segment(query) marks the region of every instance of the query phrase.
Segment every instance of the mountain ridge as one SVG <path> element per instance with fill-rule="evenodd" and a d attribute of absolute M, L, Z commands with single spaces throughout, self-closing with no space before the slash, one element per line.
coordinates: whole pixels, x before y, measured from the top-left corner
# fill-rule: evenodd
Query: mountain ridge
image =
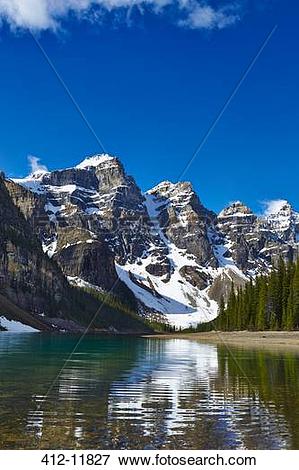
<path fill-rule="evenodd" d="M 217 316 L 220 295 L 227 296 L 232 281 L 238 286 L 242 286 L 249 279 L 269 271 L 281 256 L 288 260 L 297 257 L 299 236 L 299 214 L 285 201 L 281 201 L 274 214 L 269 213 L 261 218 L 240 201 L 234 202 L 217 214 L 205 208 L 190 182 L 163 181 L 143 194 L 133 178 L 127 174 L 119 158 L 106 154 L 87 157 L 75 167 L 60 170 L 36 172 L 23 179 L 14 179 L 14 183 L 27 189 L 34 196 L 30 203 L 15 197 L 15 202 L 28 220 L 34 220 L 34 229 L 42 244 L 44 251 L 55 260 L 72 283 L 87 282 L 105 291 L 118 279 L 122 280 L 134 295 L 138 304 L 138 313 L 148 318 L 166 322 L 178 327 L 184 327 L 211 320 Z"/>

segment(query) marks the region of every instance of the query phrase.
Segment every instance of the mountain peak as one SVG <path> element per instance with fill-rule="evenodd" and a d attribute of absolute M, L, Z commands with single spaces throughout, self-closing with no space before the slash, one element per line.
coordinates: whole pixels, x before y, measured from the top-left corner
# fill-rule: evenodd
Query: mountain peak
<path fill-rule="evenodd" d="M 151 189 L 146 192 L 149 194 L 161 193 L 160 194 L 166 193 L 170 193 L 174 191 L 178 192 L 194 192 L 194 190 L 191 183 L 189 182 L 178 182 L 174 183 L 170 181 L 166 180 L 160 183 Z"/>
<path fill-rule="evenodd" d="M 236 201 L 234 202 L 233 202 L 227 207 L 220 212 L 218 217 L 220 218 L 241 216 L 243 217 L 249 215 L 253 215 L 253 211 L 242 202 L 240 201 Z"/>
<path fill-rule="evenodd" d="M 274 216 L 279 214 L 290 215 L 291 211 L 293 210 L 291 205 L 287 200 L 280 199 L 278 200 L 267 201 L 266 203 L 265 217 Z"/>
<path fill-rule="evenodd" d="M 80 163 L 74 168 L 79 169 L 83 169 L 100 166 L 99 165 L 108 161 L 116 160 L 116 157 L 106 154 L 102 153 L 104 154 L 98 154 L 87 157 Z"/>
<path fill-rule="evenodd" d="M 173 188 L 174 185 L 175 184 L 168 180 L 164 180 L 149 190 L 148 189 L 147 193 L 152 194 L 156 192 L 164 191 L 168 191 L 169 189 Z"/>
<path fill-rule="evenodd" d="M 30 178 L 34 180 L 40 180 L 44 177 L 43 176 L 49 173 L 49 171 L 45 170 L 38 169 L 32 173 L 27 177 L 28 179 Z"/>

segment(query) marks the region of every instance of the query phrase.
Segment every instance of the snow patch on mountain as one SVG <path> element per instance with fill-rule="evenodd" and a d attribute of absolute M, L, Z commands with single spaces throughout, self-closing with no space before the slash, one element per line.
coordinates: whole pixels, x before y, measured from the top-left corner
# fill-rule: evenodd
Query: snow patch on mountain
<path fill-rule="evenodd" d="M 96 167 L 101 164 L 115 159 L 116 158 L 108 154 L 98 154 L 96 155 L 85 158 L 82 162 L 78 164 L 75 168 L 80 169 L 84 169 L 94 167 Z"/>
<path fill-rule="evenodd" d="M 20 322 L 12 320 L 8 320 L 6 317 L 2 316 L 0 318 L 0 325 L 4 328 L 5 328 L 7 332 L 14 333 L 29 333 L 38 332 L 38 330 L 31 327 Z"/>
<path fill-rule="evenodd" d="M 147 273 L 146 266 L 155 261 L 152 257 L 150 250 L 144 256 L 133 263 L 128 263 L 123 266 L 117 265 L 117 272 L 120 278 L 134 293 L 136 297 L 148 307 L 156 310 L 164 315 L 169 323 L 177 328 L 187 328 L 214 319 L 217 315 L 218 307 L 217 303 L 211 300 L 208 295 L 207 290 L 200 290 L 189 283 L 180 273 L 180 269 L 185 266 L 191 266 L 205 271 L 205 269 L 198 265 L 194 256 L 189 254 L 184 250 L 178 249 L 165 235 L 162 228 L 156 223 L 159 211 L 163 203 L 149 192 L 145 196 L 145 204 L 150 218 L 153 222 L 153 228 L 160 239 L 166 248 L 168 253 L 167 257 L 171 266 L 171 273 L 169 279 Z"/>
<path fill-rule="evenodd" d="M 20 185 L 26 189 L 29 190 L 34 193 L 41 194 L 44 192 L 44 186 L 43 188 L 42 183 L 43 177 L 48 173 L 44 172 L 39 172 L 26 176 L 28 177 L 20 178 L 16 178 L 12 179 L 15 183 Z"/>
<path fill-rule="evenodd" d="M 86 281 L 76 276 L 67 276 L 67 279 L 70 284 L 76 287 L 78 287 L 86 289 L 90 289 L 95 290 L 99 292 L 102 292 L 103 290 L 97 286 Z"/>
<path fill-rule="evenodd" d="M 57 247 L 58 241 L 56 235 L 53 239 L 47 242 L 48 241 L 43 241 L 42 246 L 44 253 L 46 253 L 50 259 L 51 258 L 54 256 L 54 255 L 57 249 Z"/>

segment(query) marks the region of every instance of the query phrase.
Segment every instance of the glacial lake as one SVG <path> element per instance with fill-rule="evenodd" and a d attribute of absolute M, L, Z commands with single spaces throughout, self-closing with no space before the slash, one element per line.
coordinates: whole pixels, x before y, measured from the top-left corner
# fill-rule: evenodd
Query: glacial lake
<path fill-rule="evenodd" d="M 86 337 L 69 361 L 65 362 L 78 340 L 76 336 L 58 335 L 0 333 L 0 449 L 7 449 L 212 449 L 299 449 L 299 356 L 291 352 L 271 352 L 220 346 L 183 339 L 127 338 Z"/>

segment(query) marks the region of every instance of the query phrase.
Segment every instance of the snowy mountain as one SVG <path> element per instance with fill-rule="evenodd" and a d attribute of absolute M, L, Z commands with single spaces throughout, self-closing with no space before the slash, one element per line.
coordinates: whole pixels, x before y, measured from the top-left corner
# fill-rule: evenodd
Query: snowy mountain
<path fill-rule="evenodd" d="M 136 298 L 140 315 L 158 319 L 180 327 L 186 327 L 211 320 L 217 316 L 218 304 L 221 295 L 228 295 L 232 281 L 238 286 L 260 273 L 267 272 L 280 256 L 290 260 L 297 255 L 299 236 L 299 216 L 286 201 L 269 204 L 264 216 L 259 217 L 239 201 L 231 204 L 217 215 L 203 206 L 190 183 L 186 182 L 174 183 L 165 181 L 143 194 L 132 177 L 127 175 L 123 166 L 118 158 L 106 154 L 87 157 L 75 167 L 62 170 L 37 172 L 23 179 L 15 179 L 14 184 L 7 180 L 7 187 L 15 203 L 33 227 L 41 242 L 45 253 L 59 265 L 72 284 L 94 286 L 108 292 L 119 279 L 123 281 Z"/>
<path fill-rule="evenodd" d="M 283 239 L 287 241 L 291 241 L 294 243 L 299 241 L 298 237 L 299 229 L 299 213 L 295 212 L 289 202 L 285 200 L 280 200 L 268 203 L 266 213 L 266 219 L 267 223 L 271 228 L 274 231 Z"/>

